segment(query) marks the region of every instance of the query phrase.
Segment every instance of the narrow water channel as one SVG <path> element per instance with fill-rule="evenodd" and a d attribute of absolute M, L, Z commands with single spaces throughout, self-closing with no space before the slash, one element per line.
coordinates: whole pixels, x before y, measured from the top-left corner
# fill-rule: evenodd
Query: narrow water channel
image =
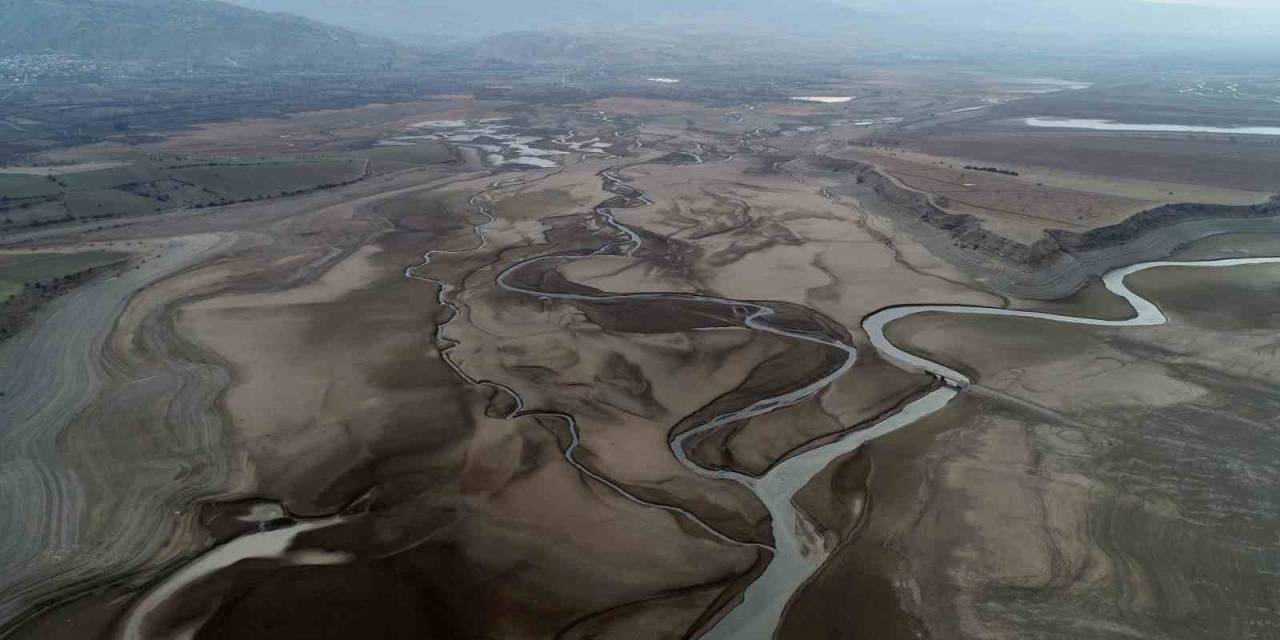
<path fill-rule="evenodd" d="M 503 384 L 471 377 L 443 354 L 458 375 L 471 384 L 488 385 L 511 395 L 516 405 L 510 417 L 553 417 L 564 421 L 572 439 L 563 456 L 581 472 L 638 504 L 672 511 L 726 542 L 763 547 L 773 555 L 767 568 L 746 590 L 743 601 L 701 637 L 713 640 L 764 640 L 773 637 L 789 600 L 828 557 L 819 537 L 791 501 L 798 491 L 835 460 L 854 451 L 864 443 L 910 425 L 945 408 L 971 381 L 959 372 L 899 348 L 886 337 L 885 330 L 890 323 L 915 314 L 938 313 L 1017 317 L 1103 327 L 1135 327 L 1165 324 L 1166 318 L 1157 306 L 1126 288 L 1125 279 L 1136 272 L 1163 267 L 1223 267 L 1280 263 L 1280 258 L 1243 258 L 1195 262 L 1148 262 L 1119 269 L 1104 276 L 1105 287 L 1131 304 L 1135 316 L 1125 320 L 1107 320 L 998 308 L 952 305 L 919 305 L 888 308 L 869 316 L 861 323 L 874 348 L 887 360 L 904 369 L 931 374 L 946 383 L 905 405 L 901 410 L 870 427 L 846 432 L 842 437 L 779 462 L 760 478 L 729 470 L 702 467 L 688 456 L 688 445 L 722 427 L 794 405 L 817 395 L 852 368 L 859 354 L 854 346 L 831 334 L 785 327 L 776 321 L 777 311 L 766 303 L 680 293 L 577 293 L 538 289 L 517 283 L 515 275 L 536 265 L 547 266 L 603 255 L 634 257 L 643 245 L 643 235 L 618 220 L 612 209 L 642 207 L 652 203 L 646 195 L 623 181 L 613 169 L 600 172 L 605 190 L 615 195 L 594 209 L 592 215 L 615 232 L 615 237 L 593 252 L 532 257 L 513 264 L 499 275 L 496 282 L 507 291 L 553 300 L 674 305 L 690 304 L 719 306 L 743 328 L 824 346 L 841 354 L 837 365 L 816 379 L 787 392 L 758 399 L 743 407 L 715 417 L 670 438 L 671 453 L 690 470 L 709 479 L 739 483 L 758 497 L 771 514 L 774 545 L 732 540 L 683 508 L 644 501 L 613 482 L 580 464 L 573 455 L 581 443 L 574 417 L 559 413 L 527 411 L 518 393 Z M 212 550 L 155 587 L 134 606 L 121 635 L 127 638 L 144 638 L 144 617 L 185 584 L 244 557 L 285 557 L 291 541 L 301 532 L 341 523 L 337 518 L 300 522 L 281 528 L 257 533 Z M 428 281 L 439 287 L 439 301 L 457 314 L 460 310 L 450 299 L 451 285 L 417 274 L 437 254 L 467 255 L 488 247 L 484 229 L 496 220 L 481 200 L 482 193 L 514 185 L 503 180 L 471 199 L 484 221 L 472 227 L 478 241 L 473 248 L 454 252 L 428 251 L 420 265 L 406 270 L 405 276 Z M 442 343 L 452 343 L 443 333 L 448 319 L 437 328 Z M 343 561 L 335 557 L 324 557 L 316 562 Z"/>

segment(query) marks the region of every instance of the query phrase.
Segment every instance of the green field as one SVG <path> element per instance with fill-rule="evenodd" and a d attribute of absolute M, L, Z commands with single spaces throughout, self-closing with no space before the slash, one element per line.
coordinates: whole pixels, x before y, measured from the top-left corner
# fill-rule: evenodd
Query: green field
<path fill-rule="evenodd" d="M 138 153 L 114 161 L 132 164 L 53 176 L 0 174 L 0 233 L 50 224 L 147 215 L 180 208 L 200 208 L 291 195 L 348 183 L 361 178 L 368 164 L 371 176 L 451 161 L 455 156 L 446 144 L 436 141 L 401 146 L 380 146 L 303 158 L 257 160 L 168 158 Z"/>
<path fill-rule="evenodd" d="M 0 174 L 0 197 L 15 199 L 32 198 L 53 195 L 60 193 L 64 190 L 62 186 L 41 176 L 36 176 L 9 174 Z"/>
<path fill-rule="evenodd" d="M 71 192 L 65 196 L 64 201 L 67 212 L 76 217 L 91 217 L 135 215 L 157 211 L 165 208 L 161 202 L 123 191 L 110 189 Z"/>
<path fill-rule="evenodd" d="M 0 255 L 0 300 L 7 300 L 9 296 L 19 291 L 28 283 L 47 282 L 91 268 L 100 267 L 121 261 L 128 256 L 124 253 L 101 251 L 89 251 L 74 253 L 31 253 Z"/>
<path fill-rule="evenodd" d="M 113 189 L 127 184 L 150 181 L 157 178 L 162 169 L 152 165 L 136 164 L 131 166 L 116 167 L 66 175 L 58 177 L 60 182 L 66 185 L 66 190 L 75 191 L 98 190 Z"/>
<path fill-rule="evenodd" d="M 350 181 L 360 177 L 364 162 L 356 160 L 339 160 L 307 163 L 237 165 L 226 165 L 175 169 L 168 172 L 172 179 L 205 187 L 230 200 L 240 200 L 276 196 L 326 185 L 334 185 Z"/>
<path fill-rule="evenodd" d="M 289 195 L 350 182 L 362 177 L 366 162 L 364 157 L 345 155 L 276 162 L 214 162 L 195 165 L 140 157 L 131 165 L 67 174 L 54 177 L 0 174 L 0 231 L 60 222 L 144 215 L 185 207 L 205 207 Z M 408 158 L 420 161 L 439 157 L 439 148 L 425 148 L 398 152 Z"/>
<path fill-rule="evenodd" d="M 428 141 L 406 146 L 378 146 L 360 151 L 353 155 L 374 160 L 380 160 L 400 162 L 415 165 L 422 165 L 442 163 L 453 159 L 454 155 L 450 148 L 444 143 L 435 141 Z"/>

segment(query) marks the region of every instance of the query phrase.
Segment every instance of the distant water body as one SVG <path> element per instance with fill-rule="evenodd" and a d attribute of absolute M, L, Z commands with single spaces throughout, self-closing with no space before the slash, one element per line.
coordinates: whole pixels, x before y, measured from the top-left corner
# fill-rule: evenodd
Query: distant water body
<path fill-rule="evenodd" d="M 1133 124 L 1094 119 L 1061 119 L 1032 117 L 1024 120 L 1025 124 L 1035 127 L 1083 129 L 1106 131 L 1165 132 L 1214 133 L 1223 134 L 1280 136 L 1280 127 L 1216 127 L 1166 124 Z"/>
<path fill-rule="evenodd" d="M 817 96 L 801 96 L 797 97 L 792 97 L 791 100 L 809 102 L 833 104 L 840 103 L 845 103 L 853 100 L 853 97 Z"/>

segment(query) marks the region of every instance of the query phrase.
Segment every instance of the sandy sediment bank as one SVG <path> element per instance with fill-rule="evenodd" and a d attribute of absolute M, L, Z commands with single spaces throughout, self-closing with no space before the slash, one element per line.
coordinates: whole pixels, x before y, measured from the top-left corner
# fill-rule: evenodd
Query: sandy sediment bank
<path fill-rule="evenodd" d="M 68 431 L 95 402 L 95 396 L 129 365 L 126 360 L 101 361 L 96 357 L 110 347 L 115 325 L 139 291 L 164 278 L 227 250 L 236 240 L 230 234 L 203 234 L 142 243 L 150 258 L 114 277 L 93 282 L 60 298 L 42 312 L 37 322 L 0 348 L 0 379 L 5 380 L 5 394 L 0 399 L 0 461 L 0 563 L 8 568 L 0 582 L 0 619 L 11 618 L 69 583 L 91 580 L 104 570 L 166 544 L 163 536 L 155 536 L 154 522 L 146 517 L 123 529 L 123 535 L 102 538 L 93 534 L 102 519 L 93 495 L 99 489 L 96 469 L 65 448 L 72 437 Z M 158 371 L 136 390 L 162 393 L 167 385 L 181 385 L 182 376 L 203 374 L 190 369 Z M 193 421 L 189 435 L 201 440 L 200 421 Z M 111 456 L 99 438 L 95 454 L 100 458 Z M 160 505 L 140 506 L 138 513 L 154 513 Z M 155 495 L 141 491 L 133 500 L 151 500 Z M 221 483 L 222 477 L 209 477 L 211 484 Z M 102 431 L 104 424 L 91 425 Z"/>

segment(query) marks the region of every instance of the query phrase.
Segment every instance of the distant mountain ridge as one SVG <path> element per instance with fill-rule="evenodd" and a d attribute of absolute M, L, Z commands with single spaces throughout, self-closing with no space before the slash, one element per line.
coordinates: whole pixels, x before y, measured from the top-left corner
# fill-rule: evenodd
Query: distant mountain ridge
<path fill-rule="evenodd" d="M 747 31 L 780 33 L 833 34 L 856 27 L 861 17 L 856 10 L 825 0 L 636 0 L 360 0 L 231 0 L 240 5 L 262 10 L 294 13 L 369 32 L 415 39 L 429 37 L 456 42 L 481 39 L 509 32 L 615 30 L 658 27 L 684 31 Z"/>
<path fill-rule="evenodd" d="M 294 67 L 360 67 L 385 66 L 407 55 L 404 49 L 388 41 L 293 15 L 268 13 L 213 0 L 0 0 L 0 55 L 43 53 L 61 53 L 106 60 L 133 61 L 160 61 L 168 63 L 263 68 Z"/>
<path fill-rule="evenodd" d="M 881 15 L 893 16 L 904 24 L 917 28 L 934 29 L 939 27 L 965 38 L 982 35 L 1015 38 L 1055 37 L 1083 43 L 1099 42 L 1109 38 L 1186 38 L 1228 40 L 1234 38 L 1274 37 L 1274 29 L 1280 26 L 1280 10 L 1243 9 L 1185 2 L 1145 0 L 941 0 L 835 0 L 847 6 Z"/>
<path fill-rule="evenodd" d="M 737 33 L 799 38 L 851 51 L 868 50 L 915 52 L 1030 53 L 1072 51 L 1089 54 L 1096 50 L 1177 52 L 1185 49 L 1236 48 L 1246 45 L 1278 48 L 1274 34 L 1280 31 L 1280 9 L 1229 9 L 1180 3 L 1140 0 L 737 0 L 322 0 L 228 0 L 262 10 L 285 11 L 417 44 L 446 45 L 477 41 L 508 33 L 548 32 L 573 33 L 590 38 L 602 32 Z"/>
<path fill-rule="evenodd" d="M 1280 59 L 1280 10 L 1256 13 L 1132 0 L 806 0 L 488 0 L 0 0 L 0 55 L 56 52 L 100 59 L 157 62 L 172 65 L 308 69 L 385 69 L 423 58 L 425 49 L 448 58 L 490 59 L 513 63 L 592 64 L 605 60 L 617 64 L 719 64 L 725 62 L 810 62 L 839 64 L 882 53 L 983 60 L 1065 53 L 1107 54 L 1143 52 L 1184 57 L 1209 48 L 1273 52 Z"/>

